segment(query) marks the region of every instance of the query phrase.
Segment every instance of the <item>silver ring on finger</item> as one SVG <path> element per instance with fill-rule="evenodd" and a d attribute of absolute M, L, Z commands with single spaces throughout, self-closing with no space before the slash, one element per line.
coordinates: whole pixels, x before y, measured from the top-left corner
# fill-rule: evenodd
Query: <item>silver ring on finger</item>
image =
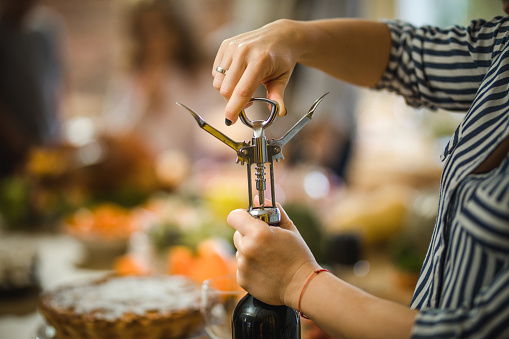
<path fill-rule="evenodd" d="M 228 69 L 225 69 L 219 66 L 217 66 L 216 69 L 217 72 L 224 74 L 226 74 L 227 70 Z"/>

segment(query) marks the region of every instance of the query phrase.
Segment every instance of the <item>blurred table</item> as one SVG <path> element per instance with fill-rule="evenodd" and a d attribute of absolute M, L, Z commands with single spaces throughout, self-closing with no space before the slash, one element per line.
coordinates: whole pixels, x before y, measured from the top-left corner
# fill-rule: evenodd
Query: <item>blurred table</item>
<path fill-rule="evenodd" d="M 77 267 L 76 263 L 79 263 L 85 253 L 80 243 L 70 237 L 58 234 L 26 234 L 27 240 L 32 241 L 36 244 L 38 250 L 39 262 L 39 269 L 40 281 L 42 290 L 50 289 L 65 283 L 79 279 L 86 279 L 98 276 L 106 273 L 109 271 L 81 269 Z M 34 339 L 38 329 L 44 322 L 43 318 L 37 311 L 37 300 L 38 298 L 36 293 L 29 293 L 31 294 L 0 300 L 0 339 Z"/>
<path fill-rule="evenodd" d="M 108 273 L 108 270 L 94 270 L 80 268 L 78 264 L 84 258 L 84 249 L 80 243 L 74 239 L 65 235 L 56 234 L 52 235 L 32 235 L 28 236 L 38 245 L 40 264 L 40 274 L 42 290 L 50 289 L 78 279 L 87 279 Z M 334 270 L 337 275 L 346 281 L 376 296 L 395 301 L 409 306 L 412 294 L 412 287 L 398 285 L 395 280 L 398 274 L 392 266 L 384 252 L 374 251 L 366 255 L 366 262 L 369 266 L 365 274 L 355 274 L 353 267 L 336 267 Z M 8 300 L 0 300 L 0 339 L 34 339 L 37 331 L 44 323 L 42 316 L 36 311 L 37 295 L 31 295 Z"/>

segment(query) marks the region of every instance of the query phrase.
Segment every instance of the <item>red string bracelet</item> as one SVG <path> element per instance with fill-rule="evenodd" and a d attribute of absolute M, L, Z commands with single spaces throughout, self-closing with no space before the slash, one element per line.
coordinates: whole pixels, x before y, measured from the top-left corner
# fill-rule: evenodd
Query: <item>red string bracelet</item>
<path fill-rule="evenodd" d="M 315 275 L 316 276 L 318 273 L 323 272 L 329 272 L 330 274 L 330 271 L 326 269 L 317 269 L 319 270 L 314 270 L 313 272 L 307 280 L 304 285 L 299 296 L 298 307 L 298 311 L 300 316 L 306 319 L 309 319 L 306 315 L 301 312 L 301 300 L 304 292 L 309 283 Z"/>

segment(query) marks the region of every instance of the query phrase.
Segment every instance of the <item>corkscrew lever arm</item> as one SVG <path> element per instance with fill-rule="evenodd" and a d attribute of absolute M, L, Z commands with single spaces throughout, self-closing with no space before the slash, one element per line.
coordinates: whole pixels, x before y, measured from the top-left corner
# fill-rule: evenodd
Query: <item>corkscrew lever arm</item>
<path fill-rule="evenodd" d="M 244 147 L 248 145 L 246 142 L 237 142 L 231 139 L 227 136 L 218 130 L 207 123 L 195 112 L 190 108 L 183 104 L 177 102 L 177 106 L 178 105 L 188 110 L 189 112 L 194 118 L 197 122 L 200 128 L 201 128 L 222 142 L 236 151 L 239 156 L 243 158 L 243 154 L 239 151 Z"/>
<path fill-rule="evenodd" d="M 275 160 L 277 161 L 281 158 L 283 158 L 281 151 L 284 145 L 296 135 L 312 118 L 315 111 L 318 106 L 323 99 L 330 92 L 327 92 L 315 101 L 311 107 L 306 115 L 305 115 L 281 138 L 276 140 L 272 140 L 268 143 L 272 146 L 276 148 L 275 155 Z"/>

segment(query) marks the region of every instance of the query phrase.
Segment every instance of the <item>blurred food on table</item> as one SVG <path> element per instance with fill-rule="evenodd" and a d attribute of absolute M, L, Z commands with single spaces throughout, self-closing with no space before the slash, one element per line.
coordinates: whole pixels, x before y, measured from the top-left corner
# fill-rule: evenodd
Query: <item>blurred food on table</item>
<path fill-rule="evenodd" d="M 41 296 L 39 308 L 47 323 L 55 329 L 54 339 L 82 338 L 99 339 L 122 338 L 173 339 L 191 337 L 202 330 L 203 320 L 200 310 L 200 286 L 181 276 L 157 275 L 159 276 L 129 277 L 118 277 L 112 276 L 92 281 L 75 283 L 46 292 Z"/>
<path fill-rule="evenodd" d="M 131 233 L 140 228 L 138 220 L 138 216 L 140 212 L 136 209 L 128 209 L 113 203 L 103 203 L 89 208 L 82 207 L 63 219 L 62 226 L 63 232 L 78 240 L 84 247 L 85 251 L 85 255 L 82 261 L 81 265 L 89 267 L 109 269 L 116 257 L 125 253 Z"/>
<path fill-rule="evenodd" d="M 134 224 L 134 217 L 135 211 L 131 211 L 127 209 L 112 203 L 105 203 L 89 209 L 85 208 L 80 208 L 68 217 L 64 219 L 64 231 L 78 238 L 94 240 L 127 240 L 129 236 L 136 228 Z"/>
<path fill-rule="evenodd" d="M 209 203 L 208 199 L 196 198 L 186 199 L 172 195 L 155 195 L 143 207 L 143 228 L 131 234 L 128 251 L 123 257 L 118 258 L 115 264 L 115 270 L 120 274 L 141 274 L 152 272 L 186 275 L 198 283 L 213 276 L 234 273 L 236 269 L 232 238 L 233 232 L 222 216 L 214 213 L 214 205 Z"/>
<path fill-rule="evenodd" d="M 409 204 L 415 192 L 411 187 L 400 185 L 387 185 L 380 188 L 366 192 L 354 193 L 348 194 L 327 216 L 328 231 L 337 233 L 342 232 L 358 232 L 362 238 L 368 245 L 372 245 L 387 242 L 391 237 L 400 232 L 405 225 Z"/>

